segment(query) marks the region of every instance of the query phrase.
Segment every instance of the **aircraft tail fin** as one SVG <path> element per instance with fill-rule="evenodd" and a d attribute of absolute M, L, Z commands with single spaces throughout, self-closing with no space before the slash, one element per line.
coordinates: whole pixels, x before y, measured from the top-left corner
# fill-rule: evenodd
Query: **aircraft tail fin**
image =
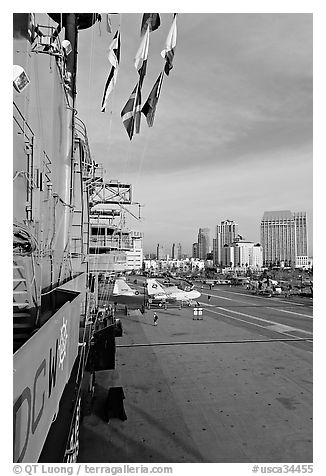
<path fill-rule="evenodd" d="M 165 291 L 163 287 L 154 279 L 147 279 L 147 289 L 148 295 L 150 295 L 165 294 Z"/>
<path fill-rule="evenodd" d="M 115 280 L 115 282 L 113 290 L 113 295 L 122 295 L 128 293 L 133 293 L 133 291 L 127 283 L 122 279 L 119 279 L 119 278 Z"/>

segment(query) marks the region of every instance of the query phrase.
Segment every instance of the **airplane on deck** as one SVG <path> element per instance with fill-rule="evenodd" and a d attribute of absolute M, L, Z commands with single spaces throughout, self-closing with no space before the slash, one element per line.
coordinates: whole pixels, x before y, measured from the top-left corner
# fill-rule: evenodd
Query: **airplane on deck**
<path fill-rule="evenodd" d="M 190 303 L 200 297 L 201 293 L 195 290 L 187 291 L 181 289 L 174 285 L 170 286 L 163 285 L 154 279 L 150 278 L 146 280 L 148 297 L 157 301 L 174 302 L 185 302 Z"/>
<path fill-rule="evenodd" d="M 132 289 L 126 282 L 124 279 L 118 278 L 115 281 L 113 289 L 110 300 L 115 302 L 124 304 L 128 305 L 135 304 L 139 307 L 144 303 L 144 295 L 141 291 Z"/>

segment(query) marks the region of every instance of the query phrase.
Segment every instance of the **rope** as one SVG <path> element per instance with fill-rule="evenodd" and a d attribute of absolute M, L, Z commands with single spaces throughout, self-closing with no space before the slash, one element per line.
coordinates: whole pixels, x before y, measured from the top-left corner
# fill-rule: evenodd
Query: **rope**
<path fill-rule="evenodd" d="M 99 246 L 100 227 L 100 219 L 98 215 L 97 220 L 97 227 L 96 240 L 94 248 L 98 250 L 97 254 L 96 252 L 95 255 L 94 263 L 94 267 L 97 271 L 98 268 L 99 262 L 99 251 L 98 244 Z M 99 272 L 96 271 L 97 277 L 97 286 L 98 284 L 98 278 Z M 97 301 L 98 299 L 98 288 L 97 290 Z M 92 233 L 91 236 L 93 236 Z M 97 244 L 97 248 L 96 247 Z M 94 191 L 95 193 L 95 190 Z M 95 291 L 96 293 L 96 290 Z"/>
<path fill-rule="evenodd" d="M 26 93 L 24 96 L 24 101 L 23 110 L 24 118 L 26 118 L 26 125 L 29 121 L 29 107 L 31 91 L 32 87 L 28 87 Z M 31 55 L 28 51 L 28 48 L 26 47 L 25 55 L 26 59 L 26 67 L 28 74 L 31 70 Z M 23 123 L 23 134 L 25 134 L 25 120 Z M 35 23 L 36 21 L 36 16 L 35 18 Z"/>
<path fill-rule="evenodd" d="M 58 239 L 60 230 L 61 230 L 64 217 L 64 214 L 62 214 L 60 221 L 59 226 L 56 234 L 55 225 L 56 222 L 55 217 L 55 208 L 58 202 L 55 200 L 56 198 L 57 197 L 53 196 L 54 200 L 54 229 L 53 236 L 51 240 L 51 245 L 53 242 L 53 251 L 56 247 L 56 244 Z"/>
<path fill-rule="evenodd" d="M 85 345 L 82 348 L 82 354 L 79 361 L 77 375 L 79 375 L 82 368 L 83 370 L 84 368 L 84 362 L 87 357 L 85 354 Z M 89 310 L 85 306 L 85 319 L 83 335 L 82 340 L 82 344 L 87 344 L 86 343 L 86 328 L 87 328 L 86 324 Z M 89 268 L 89 264 L 87 267 L 86 279 L 89 281 L 89 275 L 90 271 Z M 92 237 L 91 232 L 91 227 L 89 224 L 88 230 L 89 228 L 89 233 Z M 86 295 L 86 301 L 88 307 L 89 305 L 89 298 L 87 301 L 87 292 Z M 91 339 L 92 335 L 92 331 L 89 334 L 89 339 Z M 81 171 L 82 174 L 82 163 L 80 163 Z M 90 220 L 90 214 L 87 219 Z M 82 236 L 82 241 L 83 239 L 83 234 Z M 87 282 L 86 287 L 88 284 Z"/>
<path fill-rule="evenodd" d="M 41 149 L 45 150 L 44 137 L 43 119 L 41 115 L 41 110 L 40 89 L 40 83 L 39 78 L 38 63 L 36 60 L 34 63 L 34 68 L 36 87 L 36 95 L 37 109 L 37 113 L 41 139 L 42 146 L 40 149 L 41 151 Z"/>
<path fill-rule="evenodd" d="M 53 197 L 58 199 L 58 201 L 60 201 L 63 205 L 68 207 L 72 209 L 76 208 L 73 206 L 75 205 L 71 205 L 65 202 L 58 194 L 54 193 L 53 192 Z"/>
<path fill-rule="evenodd" d="M 131 156 L 132 148 L 132 144 L 130 140 L 129 143 L 127 147 L 127 154 L 126 154 L 123 166 L 123 169 L 122 173 L 123 181 L 127 181 L 126 175 L 130 160 Z"/>
<path fill-rule="evenodd" d="M 54 285 L 53 252 L 53 243 L 55 236 L 55 199 L 52 194 L 48 197 L 41 201 L 41 211 L 40 209 L 41 219 L 45 220 L 45 212 L 49 218 L 49 224 L 45 238 L 43 252 L 41 253 L 40 268 L 40 274 L 43 275 L 44 260 L 45 252 L 47 253 L 50 264 L 50 285 L 52 290 Z M 55 102 L 55 82 L 53 79 L 52 84 L 51 106 L 52 110 Z M 42 163 L 42 169 L 43 175 L 45 178 L 45 172 L 48 164 L 44 162 L 48 159 L 43 154 Z M 39 281 L 39 295 L 42 296 L 42 278 Z M 53 131 L 54 118 L 52 114 L 51 117 L 51 127 Z M 60 31 L 62 31 L 62 14 L 60 14 Z M 51 150 L 53 150 L 53 142 L 54 140 L 53 135 L 51 135 Z M 50 55 L 50 70 L 52 74 L 52 56 Z M 50 173 L 52 173 L 52 160 L 50 166 Z M 41 233 L 44 237 L 44 228 Z M 47 201 L 47 207 L 43 206 Z M 49 22 L 50 24 L 50 17 Z"/>
<path fill-rule="evenodd" d="M 115 87 L 114 90 L 112 92 L 112 100 L 110 109 L 109 113 L 108 130 L 108 154 L 109 156 L 111 141 L 112 128 L 113 116 L 113 110 L 115 103 Z"/>
<path fill-rule="evenodd" d="M 89 83 L 88 90 L 90 91 L 92 90 L 91 86 L 91 82 L 93 65 L 93 58 L 94 46 L 95 28 L 92 28 L 91 41 L 91 50 L 90 54 L 89 73 Z"/>
<path fill-rule="evenodd" d="M 64 206 L 68 206 L 70 208 L 68 229 L 68 233 L 67 242 L 64 249 L 61 263 L 58 275 L 57 282 L 59 286 L 61 274 L 62 269 L 66 262 L 67 256 L 70 260 L 70 251 L 68 252 L 68 256 L 66 254 L 68 247 L 70 244 L 70 232 L 72 220 L 72 215 L 74 207 L 70 205 L 65 203 L 57 194 L 52 194 L 53 200 L 54 200 L 53 205 L 53 231 L 51 239 L 49 244 L 51 257 L 53 253 L 53 250 L 55 250 L 57 241 L 59 237 L 63 222 L 64 218 L 64 212 L 61 216 L 59 226 L 57 231 L 55 228 L 55 222 L 56 224 L 55 215 L 55 208 L 60 201 Z M 53 284 L 51 279 L 51 288 Z M 48 236 L 47 239 L 48 241 Z"/>
<path fill-rule="evenodd" d="M 145 156 L 147 153 L 150 140 L 150 135 L 149 130 L 146 135 L 145 143 L 143 149 L 141 157 L 139 163 L 138 172 L 136 178 L 136 184 L 138 185 L 140 177 L 142 173 L 142 170 L 145 159 Z"/>
<path fill-rule="evenodd" d="M 32 180 L 28 177 L 28 173 L 26 171 L 22 170 L 20 171 L 16 171 L 15 176 L 14 174 L 13 181 L 15 181 L 19 176 L 23 176 L 29 184 L 30 185 L 32 185 Z"/>
<path fill-rule="evenodd" d="M 13 232 L 14 238 L 13 236 L 14 251 L 18 250 L 20 255 L 30 255 L 38 249 L 38 242 L 36 238 L 33 234 L 29 227 L 21 224 L 15 221 L 14 220 L 13 228 Z"/>
<path fill-rule="evenodd" d="M 165 346 L 182 345 L 198 345 L 221 344 L 239 344 L 262 343 L 287 342 L 293 342 L 312 341 L 312 338 L 276 338 L 274 339 L 264 339 L 232 340 L 224 341 L 220 340 L 212 341 L 205 341 L 183 342 L 172 342 L 152 343 L 126 344 L 116 345 L 116 347 L 122 348 L 145 347 Z"/>

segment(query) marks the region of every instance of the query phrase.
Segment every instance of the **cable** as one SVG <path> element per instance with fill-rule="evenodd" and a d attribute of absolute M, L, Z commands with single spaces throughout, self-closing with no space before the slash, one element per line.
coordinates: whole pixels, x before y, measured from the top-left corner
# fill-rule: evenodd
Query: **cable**
<path fill-rule="evenodd" d="M 89 84 L 88 91 L 92 91 L 91 83 L 93 64 L 93 60 L 94 44 L 95 30 L 96 29 L 92 28 L 91 39 L 91 47 L 89 69 Z"/>
<path fill-rule="evenodd" d="M 145 143 L 141 157 L 139 163 L 138 172 L 136 178 L 136 184 L 138 185 L 140 177 L 141 177 L 142 173 L 142 169 L 145 157 L 146 153 L 147 155 L 148 148 L 150 141 L 150 136 L 149 131 L 146 136 Z"/>
<path fill-rule="evenodd" d="M 14 246 L 14 252 L 18 250 L 19 255 L 30 255 L 38 249 L 38 242 L 35 236 L 31 232 L 30 228 L 15 221 L 13 225 L 13 230 L 14 238 L 13 242 Z"/>
<path fill-rule="evenodd" d="M 183 342 L 167 342 L 151 343 L 129 344 L 119 344 L 115 346 L 121 348 L 146 347 L 166 346 L 183 345 L 199 345 L 222 344 L 242 344 L 263 343 L 286 342 L 298 342 L 307 341 L 311 342 L 313 340 L 310 338 L 281 338 L 277 339 L 263 339 L 233 340 L 223 341 L 219 340 L 213 341 L 205 341 Z"/>

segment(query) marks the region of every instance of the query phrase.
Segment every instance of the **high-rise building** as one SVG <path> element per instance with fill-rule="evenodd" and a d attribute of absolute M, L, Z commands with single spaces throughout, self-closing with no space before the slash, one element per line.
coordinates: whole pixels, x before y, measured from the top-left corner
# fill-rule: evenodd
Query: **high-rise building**
<path fill-rule="evenodd" d="M 199 258 L 203 260 L 207 259 L 207 255 L 210 251 L 210 229 L 208 228 L 199 228 L 198 237 L 198 250 Z"/>
<path fill-rule="evenodd" d="M 198 247 L 198 243 L 196 242 L 197 243 L 193 243 L 192 248 L 192 257 L 196 259 L 199 258 Z"/>
<path fill-rule="evenodd" d="M 171 252 L 171 257 L 172 259 L 176 259 L 181 260 L 182 258 L 182 247 L 181 243 L 178 243 L 177 246 L 174 242 L 172 245 Z"/>
<path fill-rule="evenodd" d="M 176 248 L 177 248 L 176 254 L 176 258 L 179 260 L 183 259 L 182 258 L 182 247 L 181 243 L 178 243 Z"/>
<path fill-rule="evenodd" d="M 156 258 L 157 260 L 161 260 L 164 259 L 164 247 L 162 245 L 158 244 L 157 247 Z"/>
<path fill-rule="evenodd" d="M 296 252 L 296 267 L 308 266 L 308 242 L 307 221 L 307 217 L 306 212 L 295 212 L 293 213 L 295 224 L 295 230 Z"/>
<path fill-rule="evenodd" d="M 261 268 L 263 264 L 263 249 L 260 243 L 256 243 L 253 247 L 251 251 L 251 267 L 256 268 Z"/>
<path fill-rule="evenodd" d="M 263 261 L 265 266 L 275 265 L 279 266 L 283 264 L 286 266 L 300 267 L 308 264 L 308 251 L 307 228 L 307 221 L 306 212 L 292 212 L 288 210 L 280 211 L 268 211 L 264 213 L 261 223 L 261 242 L 263 249 Z"/>
<path fill-rule="evenodd" d="M 213 247 L 212 251 L 213 257 L 213 262 L 216 266 L 217 262 L 217 258 L 216 260 L 217 252 L 217 239 L 215 238 L 213 238 Z"/>
<path fill-rule="evenodd" d="M 219 265 L 222 264 L 222 254 L 223 254 L 222 250 L 225 245 L 229 245 L 234 242 L 234 241 L 238 235 L 238 224 L 233 221 L 229 220 L 224 220 L 217 226 L 216 231 L 216 239 L 214 245 L 213 253 L 213 257 L 214 263 Z"/>

